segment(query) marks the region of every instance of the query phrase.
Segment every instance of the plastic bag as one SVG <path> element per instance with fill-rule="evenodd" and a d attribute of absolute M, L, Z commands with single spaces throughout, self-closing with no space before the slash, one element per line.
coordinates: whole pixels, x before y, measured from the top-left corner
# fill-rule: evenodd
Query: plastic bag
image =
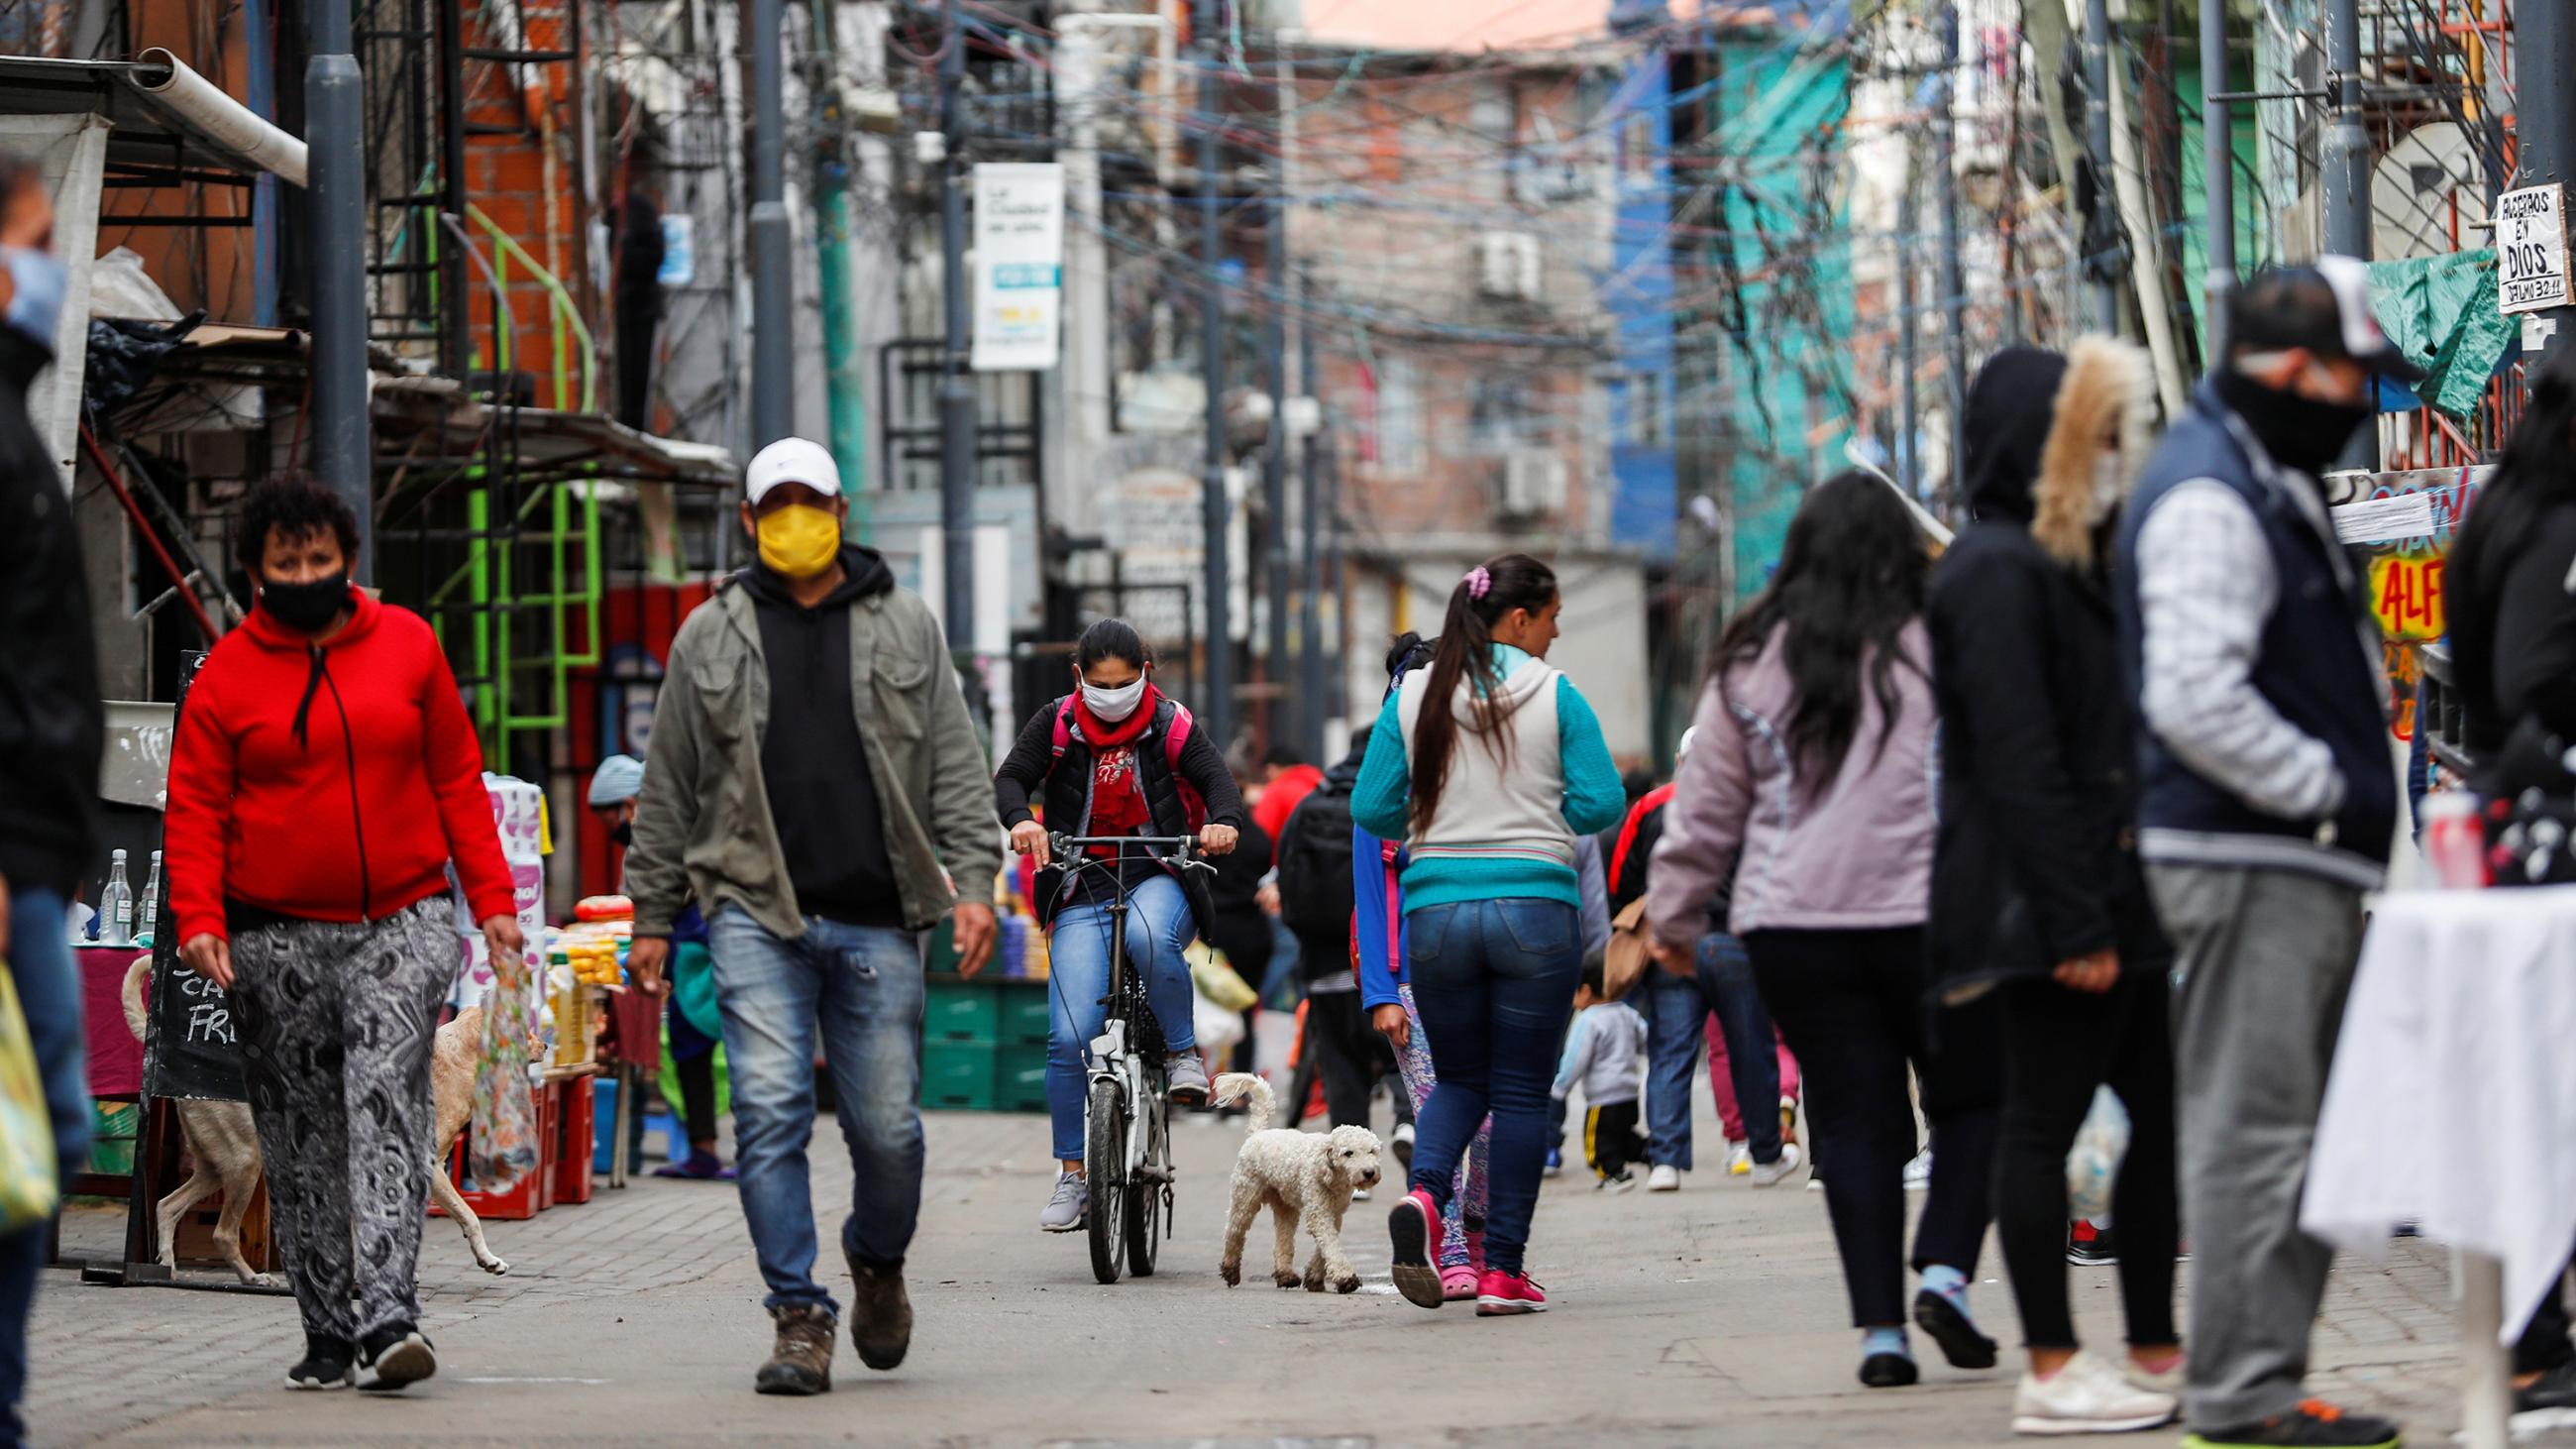
<path fill-rule="evenodd" d="M 1193 1025 L 1199 1049 L 1221 1055 L 1246 1036 L 1242 1012 L 1258 1000 L 1256 993 L 1226 964 L 1200 951 L 1191 956 L 1193 992 Z"/>
<path fill-rule="evenodd" d="M 538 1165 L 536 1106 L 528 1072 L 530 1043 L 536 1034 L 537 1020 L 524 962 L 515 971 L 495 962 L 497 980 L 484 1005 L 482 1049 L 473 1094 L 468 1170 L 479 1192 L 507 1192 Z"/>
<path fill-rule="evenodd" d="M 13 973 L 0 964 L 0 1232 L 12 1232 L 47 1221 L 58 1208 L 60 1185 L 49 1113 L 28 1027 L 14 985 Z"/>
<path fill-rule="evenodd" d="M 1202 946 L 1193 946 L 1188 958 L 1194 987 L 1199 995 L 1224 1011 L 1238 1014 L 1258 1004 L 1258 993 L 1221 957 L 1209 952 Z"/>
<path fill-rule="evenodd" d="M 2131 1121 L 2123 1103 L 2108 1086 L 2098 1087 L 2091 1107 L 2066 1158 L 2066 1169 L 2070 1218 L 2102 1219 L 2110 1214 L 2114 1183 L 2131 1137 Z"/>

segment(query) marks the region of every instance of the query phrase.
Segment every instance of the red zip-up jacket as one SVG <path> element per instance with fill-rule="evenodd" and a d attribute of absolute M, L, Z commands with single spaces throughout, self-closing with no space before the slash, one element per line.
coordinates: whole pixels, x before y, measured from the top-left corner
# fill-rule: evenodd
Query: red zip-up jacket
<path fill-rule="evenodd" d="M 192 683 L 177 731 L 168 783 L 164 857 L 181 941 L 206 933 L 227 938 L 225 900 L 296 917 L 337 922 L 375 921 L 442 891 L 451 857 L 476 921 L 515 914 L 514 890 L 484 785 L 478 746 L 448 664 L 425 620 L 357 592 L 355 614 L 345 630 L 317 649 L 258 609 L 217 644 Z"/>

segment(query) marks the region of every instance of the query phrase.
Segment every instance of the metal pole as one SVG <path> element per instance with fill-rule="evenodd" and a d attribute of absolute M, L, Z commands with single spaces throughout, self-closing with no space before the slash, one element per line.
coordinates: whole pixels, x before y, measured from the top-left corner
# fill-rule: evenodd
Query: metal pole
<path fill-rule="evenodd" d="M 1268 733 L 1274 744 L 1287 732 L 1282 723 L 1295 717 L 1280 692 L 1289 677 L 1290 580 L 1288 570 L 1287 459 L 1289 444 L 1285 309 L 1288 292 L 1284 198 L 1273 197 L 1265 225 L 1265 281 L 1270 294 L 1263 334 L 1270 416 L 1264 459 L 1265 556 L 1262 581 L 1267 625 L 1263 679 L 1271 686 Z"/>
<path fill-rule="evenodd" d="M 2082 53 L 2087 97 L 2087 151 L 2099 183 L 2095 200 L 2096 209 L 2113 208 L 2113 161 L 2109 85 L 2110 25 L 2107 0 L 2086 0 Z M 2118 335 L 2120 310 L 2115 259 L 2087 259 L 2086 264 L 2093 274 L 2094 329 L 2110 337 Z"/>
<path fill-rule="evenodd" d="M 307 193 L 312 243 L 311 422 L 314 468 L 319 479 L 350 506 L 358 521 L 358 548 L 351 572 L 360 580 L 374 580 L 374 524 L 367 346 L 367 181 L 364 157 L 363 81 L 353 50 L 351 6 L 315 2 L 306 7 L 309 56 L 304 76 L 305 126 L 309 152 Z"/>
<path fill-rule="evenodd" d="M 2227 41 L 2227 8 L 2222 4 L 2202 3 L 2200 17 L 2205 199 L 2206 276 L 2205 361 L 2212 369 L 2224 363 L 2226 307 L 2236 280 L 2231 103 L 2221 98 L 2231 90 Z"/>
<path fill-rule="evenodd" d="M 1301 495 L 1299 515 L 1302 522 L 1299 579 L 1299 717 L 1301 746 L 1310 760 L 1322 765 L 1328 709 L 1320 615 L 1320 598 L 1324 581 L 1320 570 L 1320 537 L 1325 521 L 1319 510 L 1322 459 L 1330 435 L 1322 430 L 1320 426 L 1301 448 Z M 1300 393 L 1320 409 L 1316 339 L 1312 328 L 1300 328 Z M 1300 286 L 1301 301 L 1309 289 Z"/>
<path fill-rule="evenodd" d="M 1896 247 L 1901 408 L 1898 455 L 1901 481 L 1908 493 L 1917 493 L 1921 484 L 1916 306 L 1917 292 L 1913 255 L 1914 230 L 1918 224 L 1917 179 L 1910 156 L 1900 197 Z"/>
<path fill-rule="evenodd" d="M 1230 510 L 1226 482 L 1226 442 L 1224 420 L 1224 323 L 1221 268 L 1223 240 L 1219 190 L 1221 158 L 1217 113 L 1221 103 L 1219 35 L 1221 25 L 1217 0 L 1194 0 L 1193 41 L 1199 67 L 1197 104 L 1200 132 L 1198 149 L 1203 381 L 1205 396 L 1205 446 L 1202 477 L 1204 584 L 1206 595 L 1206 689 L 1204 725 L 1221 750 L 1230 749 L 1234 738 L 1234 693 L 1231 648 L 1229 561 L 1228 557 Z"/>
<path fill-rule="evenodd" d="M 2516 7 L 2514 21 L 2519 104 L 2515 187 L 2576 182 L 2576 15 L 2565 5 L 2539 4 Z M 2576 326 L 2576 309 L 2564 308 L 2525 314 L 2526 377 L 2537 377 L 2540 359 L 2569 344 L 2569 329 Z M 2537 356 L 2528 344 L 2537 342 Z"/>
<path fill-rule="evenodd" d="M 1955 154 L 1956 81 L 1960 47 L 1960 25 L 1956 4 L 1945 6 L 1941 18 L 1941 53 L 1943 74 L 1939 88 L 1941 107 L 1935 123 L 1943 261 L 1944 312 L 1946 332 L 1950 435 L 1949 468 L 1955 490 L 1964 498 L 1966 489 L 1961 479 L 1966 453 L 1965 408 L 1969 381 L 1963 317 L 1965 304 Z"/>
<path fill-rule="evenodd" d="M 2332 113 L 2323 141 L 2320 182 L 2326 251 L 2367 261 L 2371 255 L 2371 162 L 2369 138 L 2363 129 L 2358 0 L 2329 0 L 2326 8 L 2328 104 Z M 2357 431 L 2340 462 L 2340 467 L 2369 469 L 2377 467 L 2377 430 L 2375 425 Z M 2546 4 L 2528 8 L 2546 10 Z"/>
<path fill-rule="evenodd" d="M 854 138 L 839 81 L 836 58 L 836 7 L 827 0 L 817 0 L 811 9 L 819 63 L 811 92 L 816 139 L 812 172 L 816 217 L 815 240 L 819 270 L 831 448 L 852 508 L 850 528 L 855 537 L 867 538 L 867 470 L 864 381 L 865 353 L 861 341 L 852 246 L 857 227 L 851 184 L 856 165 Z"/>
<path fill-rule="evenodd" d="M 951 652 L 962 665 L 974 643 L 973 517 L 977 445 L 977 399 L 969 366 L 971 341 L 970 285 L 965 258 L 967 240 L 966 175 L 961 164 L 966 134 L 961 111 L 965 71 L 965 37 L 956 0 L 944 0 L 940 84 L 942 137 L 942 264 L 945 333 L 940 401 L 944 612 Z"/>
<path fill-rule="evenodd" d="M 793 258 L 784 191 L 784 89 L 782 51 L 783 0 L 751 0 L 749 45 L 751 70 L 753 190 L 748 224 L 753 286 L 752 447 L 757 448 L 794 433 L 793 308 Z"/>

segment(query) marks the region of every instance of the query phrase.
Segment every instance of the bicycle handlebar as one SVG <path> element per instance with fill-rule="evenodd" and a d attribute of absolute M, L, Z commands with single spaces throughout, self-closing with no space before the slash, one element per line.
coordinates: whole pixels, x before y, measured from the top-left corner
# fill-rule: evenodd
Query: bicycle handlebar
<path fill-rule="evenodd" d="M 1078 870 L 1105 866 L 1111 861 L 1079 859 L 1084 851 L 1096 849 L 1114 850 L 1113 860 L 1130 858 L 1130 847 L 1140 847 L 1144 857 L 1167 860 L 1185 870 L 1215 871 L 1216 866 L 1194 856 L 1199 844 L 1195 836 L 1159 837 L 1128 836 L 1112 837 L 1086 837 L 1052 833 L 1048 838 L 1049 851 L 1057 862 Z"/>

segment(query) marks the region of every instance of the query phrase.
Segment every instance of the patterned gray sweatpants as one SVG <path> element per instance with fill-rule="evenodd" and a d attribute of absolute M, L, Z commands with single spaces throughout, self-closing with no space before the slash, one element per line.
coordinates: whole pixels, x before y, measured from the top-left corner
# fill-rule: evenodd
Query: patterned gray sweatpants
<path fill-rule="evenodd" d="M 433 1038 L 458 962 L 450 900 L 443 893 L 373 923 L 284 922 L 241 932 L 232 939 L 233 992 L 251 1104 L 264 1158 L 274 1232 L 308 1332 L 350 1342 L 391 1324 L 417 1324 L 416 1272 L 435 1120 L 429 1071 Z"/>

